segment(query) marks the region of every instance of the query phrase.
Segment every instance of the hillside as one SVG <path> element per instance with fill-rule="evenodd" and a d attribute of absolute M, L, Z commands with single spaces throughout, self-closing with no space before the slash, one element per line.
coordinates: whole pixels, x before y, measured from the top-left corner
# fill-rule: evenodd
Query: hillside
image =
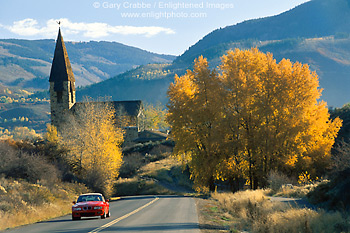
<path fill-rule="evenodd" d="M 159 102 L 165 104 L 167 101 L 166 93 L 169 85 L 173 80 L 176 70 L 170 68 L 170 64 L 148 64 L 150 65 L 145 65 L 116 76 L 105 81 L 78 89 L 77 92 L 77 101 L 81 100 L 83 96 L 90 96 L 94 98 L 100 97 L 111 96 L 115 100 L 138 100 L 138 99 L 155 104 Z"/>
<path fill-rule="evenodd" d="M 215 69 L 220 63 L 220 57 L 228 50 L 237 48 L 244 49 L 248 49 L 252 47 L 257 47 L 264 52 L 271 52 L 277 61 L 286 58 L 294 62 L 298 61 L 309 64 L 311 69 L 316 71 L 320 80 L 320 85 L 323 90 L 322 100 L 326 100 L 329 106 L 340 107 L 349 102 L 350 102 L 350 97 L 348 89 L 350 85 L 350 38 L 337 38 L 331 37 L 303 39 L 292 39 L 261 41 L 250 40 L 238 42 L 224 43 L 213 46 L 195 55 L 187 63 L 177 62 L 180 60 L 176 60 L 170 65 L 145 65 L 132 70 L 102 82 L 79 89 L 77 93 L 78 99 L 85 95 L 94 97 L 101 96 L 112 96 L 115 100 L 132 99 L 140 99 L 152 103 L 160 102 L 166 105 L 167 101 L 166 92 L 169 85 L 173 80 L 175 74 L 181 75 L 185 73 L 187 68 L 191 68 L 194 59 L 201 55 L 208 58 L 210 67 Z M 140 80 L 140 77 L 148 76 L 147 79 Z"/>
<path fill-rule="evenodd" d="M 116 75 L 141 65 L 152 63 L 169 63 L 175 58 L 174 56 L 154 54 L 143 50 L 118 43 L 101 41 L 102 42 L 91 41 L 89 42 L 65 42 L 68 53 L 76 80 L 76 85 L 79 86 L 87 85 L 105 80 Z M 48 80 L 55 47 L 55 40 L 29 40 L 7 39 L 0 39 L 0 84 L 30 89 L 43 90 L 47 90 L 49 85 Z"/>
<path fill-rule="evenodd" d="M 183 54 L 176 59 L 175 63 L 193 61 L 193 57 L 212 47 L 223 43 L 236 42 L 249 39 L 258 41 L 277 40 L 282 40 L 290 38 L 312 38 L 323 37 L 332 35 L 343 36 L 349 36 L 350 32 L 350 27 L 348 26 L 350 19 L 350 0 L 312 0 L 281 14 L 275 16 L 250 20 L 223 28 L 215 30 L 207 35 Z"/>

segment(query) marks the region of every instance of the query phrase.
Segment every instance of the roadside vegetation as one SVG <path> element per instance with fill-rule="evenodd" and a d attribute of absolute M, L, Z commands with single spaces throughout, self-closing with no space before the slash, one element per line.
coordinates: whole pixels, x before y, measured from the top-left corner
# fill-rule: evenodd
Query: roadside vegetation
<path fill-rule="evenodd" d="M 63 152 L 48 144 L 43 144 L 41 140 L 35 143 L 28 141 L 15 141 L 9 140 L 0 142 L 0 230 L 45 220 L 70 213 L 72 201 L 80 194 L 88 191 L 85 185 L 74 182 L 74 176 L 70 173 L 65 163 L 58 156 Z"/>
<path fill-rule="evenodd" d="M 184 169 L 181 163 L 172 156 L 172 150 L 173 146 L 167 142 L 162 143 L 151 143 L 140 146 L 135 150 L 124 155 L 123 159 L 123 163 L 120 170 L 120 175 L 114 186 L 114 195 L 117 196 L 141 195 L 154 194 L 181 194 L 193 192 L 193 183 L 190 179 L 188 170 Z"/>
<path fill-rule="evenodd" d="M 222 232 L 297 232 L 321 232 L 325 233 L 344 232 L 350 232 L 350 216 L 347 208 L 349 195 L 345 193 L 341 193 L 349 186 L 345 175 L 349 173 L 349 170 L 346 174 L 343 172 L 338 175 L 337 179 L 332 182 L 327 180 L 305 183 L 307 184 L 296 183 L 290 184 L 291 180 L 285 180 L 286 176 L 273 174 L 269 178 L 269 187 L 265 189 L 247 190 L 242 190 L 234 193 L 230 192 L 218 191 L 212 192 L 207 199 L 197 199 L 197 206 L 199 214 L 200 224 L 204 225 L 202 232 L 207 233 L 217 232 L 218 228 Z"/>
<path fill-rule="evenodd" d="M 56 127 L 48 124 L 47 131 L 43 138 L 39 136 L 18 140 L 8 139 L 0 141 L 0 229 L 4 229 L 39 221 L 71 213 L 72 203 L 79 194 L 89 192 L 100 192 L 109 198 L 112 193 L 113 183 L 119 173 L 119 169 L 122 162 L 122 155 L 121 146 L 123 139 L 122 130 L 114 128 L 113 119 L 114 113 L 112 108 L 108 105 L 93 105 L 86 103 L 83 109 L 78 109 L 79 117 L 68 118 L 63 130 L 57 131 Z"/>
<path fill-rule="evenodd" d="M 276 201 L 271 201 L 270 197 L 266 196 L 266 190 L 247 190 L 234 193 L 220 193 L 214 192 L 211 196 L 211 201 L 202 206 L 202 212 L 207 214 L 207 224 L 211 221 L 214 225 L 218 225 L 224 228 L 228 232 L 307 232 L 348 232 L 350 229 L 350 216 L 340 211 L 330 212 L 320 209 L 319 210 L 294 206 L 293 201 L 287 203 Z"/>
<path fill-rule="evenodd" d="M 64 124 L 60 125 L 58 132 L 55 133 L 55 129 L 48 131 L 53 135 L 51 140 L 60 146 L 68 149 L 65 158 L 71 169 L 76 176 L 92 190 L 103 194 L 108 197 L 112 194 L 113 181 L 118 177 L 120 167 L 122 163 L 122 150 L 121 146 L 123 142 L 123 129 L 115 124 L 115 114 L 116 110 L 107 102 L 93 102 L 90 98 L 76 106 L 74 114 L 65 116 Z"/>
<path fill-rule="evenodd" d="M 46 220 L 60 216 L 66 215 L 71 213 L 72 201 L 80 194 L 88 191 L 85 185 L 76 183 L 58 182 L 53 184 L 43 180 L 41 182 L 31 183 L 25 180 L 0 177 L 0 230 L 16 227 L 17 226 L 24 225 Z"/>

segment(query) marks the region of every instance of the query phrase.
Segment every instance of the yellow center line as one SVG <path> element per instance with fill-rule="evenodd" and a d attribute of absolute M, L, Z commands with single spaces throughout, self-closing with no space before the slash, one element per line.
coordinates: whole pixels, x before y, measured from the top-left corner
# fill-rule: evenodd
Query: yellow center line
<path fill-rule="evenodd" d="M 101 231 L 109 227 L 126 218 L 127 218 L 132 215 L 138 212 L 147 207 L 155 202 L 160 198 L 156 197 L 155 199 L 142 206 L 127 214 L 112 221 L 104 225 L 89 232 L 90 233 L 96 233 Z"/>

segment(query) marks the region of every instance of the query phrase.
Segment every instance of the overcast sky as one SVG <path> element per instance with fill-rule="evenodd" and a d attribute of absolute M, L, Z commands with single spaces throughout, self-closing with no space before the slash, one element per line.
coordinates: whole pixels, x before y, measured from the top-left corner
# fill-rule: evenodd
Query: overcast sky
<path fill-rule="evenodd" d="M 275 15 L 291 9 L 307 0 L 163 0 L 51 0 L 0 0 L 0 39 L 10 38 L 27 39 L 56 39 L 58 28 L 57 20 L 61 22 L 61 29 L 65 41 L 114 41 L 133 46 L 153 52 L 167 54 L 179 55 L 207 34 L 218 28 L 236 24 L 245 20 Z"/>

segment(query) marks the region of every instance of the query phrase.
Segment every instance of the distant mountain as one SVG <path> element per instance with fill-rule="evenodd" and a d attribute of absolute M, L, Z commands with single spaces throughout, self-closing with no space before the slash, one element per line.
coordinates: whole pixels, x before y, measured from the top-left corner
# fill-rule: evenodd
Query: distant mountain
<path fill-rule="evenodd" d="M 81 101 L 84 96 L 89 96 L 94 98 L 110 96 L 115 100 L 142 100 L 146 102 L 155 104 L 159 102 L 165 104 L 167 101 L 166 93 L 170 83 L 172 82 L 176 71 L 183 72 L 180 70 L 170 69 L 171 64 L 148 64 L 134 69 L 99 83 L 77 89 L 77 100 Z"/>
<path fill-rule="evenodd" d="M 132 99 L 139 98 L 153 103 L 158 102 L 167 103 L 166 91 L 175 74 L 182 75 L 188 69 L 192 68 L 194 59 L 201 55 L 208 59 L 211 68 L 215 68 L 220 62 L 220 57 L 229 50 L 237 48 L 246 49 L 257 47 L 264 52 L 272 52 L 277 61 L 286 58 L 294 62 L 298 61 L 309 64 L 311 69 L 316 71 L 320 80 L 320 86 L 324 89 L 322 99 L 326 101 L 329 106 L 340 107 L 350 101 L 350 0 L 312 0 L 280 15 L 247 21 L 238 24 L 213 31 L 187 50 L 184 54 L 176 58 L 171 65 L 166 66 L 166 76 L 161 71 L 165 68 L 146 66 L 138 68 L 100 83 L 89 86 L 78 91 L 78 96 L 87 95 L 98 96 L 109 95 L 116 99 Z M 150 80 L 137 81 L 138 77 L 142 77 L 146 67 L 151 70 L 153 74 Z"/>
<path fill-rule="evenodd" d="M 160 55 L 136 48 L 113 42 L 101 42 L 92 41 L 88 42 L 65 42 L 68 53 L 75 77 L 77 86 L 83 86 L 102 81 L 136 67 L 140 65 L 151 63 L 169 63 L 173 61 L 175 57 L 168 55 Z M 0 83 L 9 86 L 15 86 L 23 88 L 42 89 L 47 90 L 49 85 L 48 80 L 55 47 L 55 40 L 29 40 L 7 39 L 0 39 Z"/>
<path fill-rule="evenodd" d="M 281 40 L 291 38 L 313 38 L 329 36 L 350 36 L 350 0 L 312 0 L 283 13 L 275 16 L 245 21 L 238 24 L 215 30 L 207 35 L 183 54 L 182 56 L 178 57 L 176 63 L 192 61 L 199 54 L 213 46 L 217 46 L 218 44 L 250 40 L 258 41 L 275 40 Z"/>

